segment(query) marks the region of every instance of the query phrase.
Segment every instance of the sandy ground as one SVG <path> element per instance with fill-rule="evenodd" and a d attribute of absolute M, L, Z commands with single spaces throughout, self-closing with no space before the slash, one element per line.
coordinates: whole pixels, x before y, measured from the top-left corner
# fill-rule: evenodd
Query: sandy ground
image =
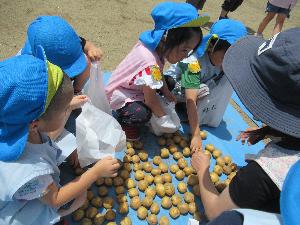
<path fill-rule="evenodd" d="M 102 63 L 105 70 L 113 70 L 130 50 L 137 40 L 140 32 L 152 28 L 152 20 L 149 15 L 151 10 L 154 5 L 162 1 L 154 0 L 72 0 L 52 0 L 48 1 L 34 0 L 0 0 L 0 60 L 15 54 L 22 46 L 26 37 L 26 30 L 29 23 L 38 15 L 59 15 L 65 18 L 76 30 L 78 34 L 93 42 L 98 46 L 102 48 L 105 54 Z M 256 30 L 258 25 L 264 16 L 266 1 L 262 0 L 245 0 L 242 6 L 235 12 L 230 14 L 230 17 L 243 21 L 249 29 L 250 33 Z M 208 0 L 203 10 L 211 15 L 211 21 L 217 20 L 219 14 L 222 0 Z M 292 12 L 291 19 L 287 20 L 283 29 L 300 26 L 300 2 Z M 266 30 L 265 36 L 269 37 L 273 28 L 274 20 Z"/>

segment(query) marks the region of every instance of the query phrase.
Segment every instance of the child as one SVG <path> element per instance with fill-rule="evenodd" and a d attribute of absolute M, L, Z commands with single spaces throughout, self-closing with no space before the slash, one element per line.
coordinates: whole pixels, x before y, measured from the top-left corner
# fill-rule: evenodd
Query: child
<path fill-rule="evenodd" d="M 267 3 L 266 10 L 267 14 L 262 21 L 259 26 L 257 31 L 256 36 L 263 36 L 263 32 L 269 23 L 275 16 L 277 13 L 276 22 L 273 31 L 273 35 L 277 34 L 277 33 L 281 32 L 284 22 L 286 18 L 289 18 L 291 9 L 296 5 L 297 0 L 269 0 Z"/>
<path fill-rule="evenodd" d="M 219 20 L 224 19 L 228 19 L 228 12 L 234 12 L 243 2 L 243 0 L 224 0 L 224 1 L 221 7 L 222 9 L 221 14 L 220 12 Z"/>
<path fill-rule="evenodd" d="M 198 175 L 201 198 L 208 218 L 213 219 L 224 211 L 239 208 L 247 208 L 276 213 L 280 211 L 280 203 L 279 198 L 286 175 L 291 166 L 300 159 L 300 104 L 299 100 L 300 90 L 300 44 L 298 40 L 300 29 L 296 28 L 275 35 L 270 42 L 253 36 L 249 36 L 239 41 L 227 51 L 223 64 L 224 72 L 243 103 L 252 114 L 266 125 L 262 128 L 249 130 L 241 133 L 239 139 L 250 144 L 254 144 L 268 137 L 275 137 L 259 154 L 253 157 L 247 157 L 248 164 L 240 169 L 227 188 L 219 195 L 210 178 L 209 172 L 210 160 L 203 152 L 199 151 L 193 154 L 191 162 Z"/>
<path fill-rule="evenodd" d="M 228 103 L 232 94 L 232 88 L 230 84 L 222 71 L 222 62 L 225 54 L 230 45 L 232 44 L 240 38 L 246 35 L 246 28 L 241 22 L 230 19 L 225 20 L 219 20 L 211 27 L 210 34 L 203 38 L 202 42 L 196 53 L 180 62 L 175 65 L 171 65 L 170 69 L 164 74 L 170 76 L 176 79 L 177 83 L 173 92 L 179 101 L 186 101 L 187 113 L 192 136 L 191 142 L 191 146 L 192 151 L 201 150 L 202 142 L 200 135 L 200 131 L 199 124 L 215 127 L 219 126 Z"/>
<path fill-rule="evenodd" d="M 197 11 L 192 5 L 185 3 L 164 2 L 156 6 L 153 10 L 151 14 L 155 24 L 155 29 L 151 31 L 146 31 L 141 34 L 138 42 L 131 51 L 112 74 L 110 81 L 106 89 L 107 96 L 112 109 L 116 111 L 117 118 L 126 134 L 128 139 L 135 140 L 139 139 L 139 128 L 149 121 L 152 114 L 160 119 L 164 119 L 166 114 L 159 103 L 156 93 L 158 89 L 169 101 L 175 101 L 174 95 L 169 91 L 165 81 L 161 74 L 166 60 L 172 63 L 176 63 L 184 58 L 197 47 L 202 38 L 202 34 L 200 26 L 208 21 L 209 17 L 199 17 Z"/>
<path fill-rule="evenodd" d="M 60 217 L 70 213 L 80 207 L 86 199 L 86 191 L 98 177 L 116 177 L 119 166 L 118 160 L 111 158 L 106 158 L 97 162 L 94 166 L 82 175 L 64 186 L 60 186 L 59 181 L 60 172 L 58 166 L 62 152 L 45 134 L 53 130 L 59 129 L 63 124 L 70 102 L 73 97 L 73 90 L 70 79 L 64 74 L 60 68 L 46 61 L 42 48 L 37 47 L 36 52 L 36 57 L 29 55 L 21 55 L 0 62 L 0 164 L 0 176 L 2 184 L 0 191 L 0 224 L 21 225 L 53 224 L 59 221 Z M 60 207 L 74 200 L 74 201 L 68 210 L 59 209 Z"/>
<path fill-rule="evenodd" d="M 186 3 L 188 3 L 192 5 L 198 10 L 202 10 L 206 1 L 207 0 L 186 0 Z"/>

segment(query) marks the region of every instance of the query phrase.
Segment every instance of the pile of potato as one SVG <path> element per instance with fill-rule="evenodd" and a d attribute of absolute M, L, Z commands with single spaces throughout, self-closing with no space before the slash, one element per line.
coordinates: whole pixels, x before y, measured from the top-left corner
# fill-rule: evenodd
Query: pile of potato
<path fill-rule="evenodd" d="M 137 217 L 141 220 L 147 220 L 148 224 L 153 225 L 157 224 L 166 225 L 170 224 L 168 217 L 164 215 L 159 218 L 157 217 L 161 207 L 168 210 L 171 218 L 175 219 L 182 215 L 191 214 L 196 220 L 201 220 L 201 215 L 195 202 L 195 197 L 200 195 L 198 178 L 195 171 L 188 163 L 191 153 L 189 146 L 189 140 L 177 132 L 174 134 L 166 134 L 158 138 L 158 143 L 161 147 L 160 154 L 153 157 L 152 161 L 148 161 L 148 152 L 143 149 L 143 143 L 139 141 L 132 143 L 128 142 L 126 153 L 123 159 L 122 166 L 117 177 L 113 178 L 100 178 L 95 183 L 98 189 L 98 195 L 95 197 L 92 191 L 88 191 L 87 199 L 84 205 L 79 209 L 73 213 L 73 221 L 80 221 L 81 225 L 98 225 L 102 224 L 106 221 L 111 221 L 107 224 L 117 224 L 114 222 L 117 212 L 113 209 L 115 204 L 113 198 L 109 196 L 109 187 L 114 187 L 117 203 L 118 213 L 125 215 L 129 212 L 129 207 L 136 211 Z M 216 164 L 213 171 L 210 175 L 213 182 L 218 190 L 221 191 L 227 186 L 235 174 L 236 166 L 228 156 L 222 157 L 222 152 L 216 149 L 212 144 L 205 145 L 205 154 L 212 155 L 216 160 Z M 120 224 L 123 225 L 132 225 L 130 217 L 124 217 Z M 223 172 L 228 175 L 228 179 L 222 183 L 219 179 Z M 174 187 L 173 182 L 174 177 L 179 181 L 178 185 Z M 171 164 L 167 163 L 172 156 L 176 163 Z M 97 211 L 101 208 L 105 208 L 106 212 L 102 214 Z M 202 139 L 206 139 L 207 133 L 201 132 Z M 79 169 L 75 172 L 79 175 L 84 171 Z M 156 196 L 160 197 L 160 202 L 155 201 Z M 139 195 L 142 191 L 144 194 L 144 199 Z M 192 192 L 189 192 L 188 185 L 191 186 Z M 179 194 L 174 193 L 176 188 Z M 187 177 L 187 182 L 182 181 Z"/>

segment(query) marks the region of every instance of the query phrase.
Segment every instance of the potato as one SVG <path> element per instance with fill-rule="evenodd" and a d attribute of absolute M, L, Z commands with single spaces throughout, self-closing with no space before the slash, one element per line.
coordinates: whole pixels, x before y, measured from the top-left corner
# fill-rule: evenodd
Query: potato
<path fill-rule="evenodd" d="M 130 142 L 126 142 L 127 149 L 132 148 L 133 148 L 133 144 Z"/>
<path fill-rule="evenodd" d="M 161 198 L 165 196 L 165 189 L 163 184 L 157 184 L 156 187 L 156 193 L 160 198 L 161 196 Z"/>
<path fill-rule="evenodd" d="M 105 197 L 103 200 L 103 207 L 107 209 L 109 209 L 113 208 L 114 204 L 114 202 L 113 198 L 109 197 Z"/>
<path fill-rule="evenodd" d="M 166 195 L 172 197 L 170 196 L 174 195 L 175 191 L 175 189 L 172 183 L 165 183 L 164 185 L 165 193 Z"/>
<path fill-rule="evenodd" d="M 194 214 L 196 212 L 197 208 L 197 206 L 195 202 L 192 202 L 188 204 L 189 209 L 189 213 L 192 214 Z"/>
<path fill-rule="evenodd" d="M 208 158 L 211 158 L 211 154 L 208 150 L 204 150 L 204 154 L 208 156 L 210 157 Z"/>
<path fill-rule="evenodd" d="M 125 194 L 120 194 L 116 196 L 117 202 L 120 203 L 127 202 L 127 198 Z"/>
<path fill-rule="evenodd" d="M 96 183 L 97 186 L 102 186 L 100 185 L 104 184 L 104 178 L 100 177 L 102 178 L 98 178 L 95 183 Z"/>
<path fill-rule="evenodd" d="M 101 207 L 103 203 L 101 198 L 97 196 L 95 197 L 91 200 L 91 205 L 92 205 L 97 208 L 100 208 Z"/>
<path fill-rule="evenodd" d="M 160 153 L 161 158 L 169 158 L 169 150 L 166 148 L 162 148 L 161 151 L 161 155 Z"/>
<path fill-rule="evenodd" d="M 232 158 L 229 156 L 224 156 L 223 158 L 226 165 L 228 165 L 232 164 Z"/>
<path fill-rule="evenodd" d="M 153 168 L 151 162 L 146 162 L 142 164 L 143 170 L 148 173 L 150 173 Z"/>
<path fill-rule="evenodd" d="M 154 214 L 152 214 L 148 216 L 147 220 L 149 225 L 156 225 L 158 223 L 157 216 Z"/>
<path fill-rule="evenodd" d="M 177 206 L 181 214 L 182 215 L 187 214 L 189 211 L 189 205 L 186 203 L 179 203 L 179 205 Z"/>
<path fill-rule="evenodd" d="M 88 208 L 89 204 L 89 200 L 87 198 L 86 200 L 82 206 L 79 208 L 85 210 Z"/>
<path fill-rule="evenodd" d="M 223 172 L 223 170 L 221 166 L 217 165 L 215 165 L 213 171 L 214 172 L 219 176 L 221 176 Z"/>
<path fill-rule="evenodd" d="M 112 178 L 105 178 L 104 182 L 106 186 L 112 186 L 113 185 L 113 181 Z"/>
<path fill-rule="evenodd" d="M 158 166 L 162 161 L 161 157 L 159 156 L 154 156 L 153 159 L 153 164 Z"/>
<path fill-rule="evenodd" d="M 141 206 L 142 207 L 139 207 L 137 211 L 137 215 L 139 219 L 144 220 L 146 219 L 148 215 L 148 211 L 145 207 Z"/>
<path fill-rule="evenodd" d="M 94 197 L 94 195 L 92 191 L 87 191 L 87 199 L 90 200 Z"/>
<path fill-rule="evenodd" d="M 128 190 L 128 193 L 131 198 L 132 198 L 139 195 L 139 191 L 136 189 L 134 188 L 132 188 Z"/>
<path fill-rule="evenodd" d="M 177 144 L 179 144 L 181 140 L 181 137 L 177 135 L 174 135 L 173 137 L 173 141 Z"/>
<path fill-rule="evenodd" d="M 135 172 L 139 170 L 142 170 L 143 169 L 143 165 L 140 163 L 134 163 L 133 166 L 133 171 L 135 171 Z"/>
<path fill-rule="evenodd" d="M 189 146 L 188 145 L 186 141 L 185 140 L 181 140 L 179 143 L 179 145 L 181 148 L 185 148 Z"/>
<path fill-rule="evenodd" d="M 176 144 L 175 143 L 172 138 L 167 138 L 166 141 L 166 145 L 169 146 Z"/>
<path fill-rule="evenodd" d="M 142 206 L 147 207 L 145 208 L 150 208 L 153 202 L 153 198 L 150 196 L 146 196 L 142 201 Z"/>
<path fill-rule="evenodd" d="M 107 187 L 103 186 L 102 186 L 98 188 L 98 192 L 99 196 L 103 197 L 107 195 L 109 190 L 108 189 Z"/>
<path fill-rule="evenodd" d="M 151 171 L 151 175 L 155 177 L 156 176 L 161 174 L 161 170 L 158 168 L 153 168 Z"/>
<path fill-rule="evenodd" d="M 125 189 L 124 186 L 118 186 L 116 187 L 115 188 L 116 194 L 121 194 L 125 193 Z"/>
<path fill-rule="evenodd" d="M 153 187 L 148 187 L 145 191 L 145 196 L 150 196 L 148 197 L 154 198 L 156 195 L 156 189 Z"/>
<path fill-rule="evenodd" d="M 166 209 L 167 209 L 171 208 L 172 204 L 171 199 L 168 197 L 166 196 L 162 198 L 161 202 L 161 206 Z"/>
<path fill-rule="evenodd" d="M 124 163 L 123 166 L 123 168 L 129 172 L 131 172 L 132 168 L 131 169 L 131 164 L 129 163 Z"/>
<path fill-rule="evenodd" d="M 145 175 L 143 171 L 139 170 L 137 170 L 135 174 L 135 179 L 138 181 L 142 180 L 143 178 L 144 180 Z"/>
<path fill-rule="evenodd" d="M 225 183 L 221 182 L 217 182 L 215 185 L 216 188 L 219 193 L 221 193 L 227 186 Z"/>
<path fill-rule="evenodd" d="M 93 207 L 91 207 L 87 209 L 86 213 L 86 217 L 91 219 L 95 217 L 97 213 L 98 213 L 97 208 Z"/>
<path fill-rule="evenodd" d="M 163 136 L 166 138 L 172 138 L 173 136 L 173 134 L 171 133 L 165 133 Z"/>
<path fill-rule="evenodd" d="M 182 170 L 178 170 L 175 175 L 176 179 L 180 181 L 184 179 L 185 175 L 185 174 Z"/>
<path fill-rule="evenodd" d="M 151 174 L 147 174 L 147 176 L 146 174 L 144 178 L 148 183 L 150 185 L 154 182 L 154 178 Z"/>
<path fill-rule="evenodd" d="M 123 169 L 124 170 L 121 170 L 119 175 L 123 180 L 123 181 L 129 178 L 130 176 L 129 172 L 127 170 Z"/>
<path fill-rule="evenodd" d="M 179 166 L 176 164 L 172 164 L 170 167 L 170 172 L 174 174 L 179 170 Z"/>
<path fill-rule="evenodd" d="M 170 145 L 169 148 L 170 153 L 173 154 L 178 151 L 177 147 L 174 145 Z"/>
<path fill-rule="evenodd" d="M 183 150 L 183 156 L 186 157 L 190 157 L 191 153 L 191 151 L 189 147 L 185 147 Z"/>
<path fill-rule="evenodd" d="M 187 186 L 184 182 L 180 182 L 177 187 L 178 191 L 181 193 L 185 193 L 187 190 Z"/>
<path fill-rule="evenodd" d="M 82 220 L 85 215 L 85 211 L 82 209 L 78 209 L 72 213 L 72 218 L 74 221 L 78 221 Z"/>
<path fill-rule="evenodd" d="M 178 218 L 180 214 L 180 212 L 178 208 L 176 207 L 172 207 L 169 211 L 170 216 L 174 219 Z"/>
<path fill-rule="evenodd" d="M 154 202 L 153 202 L 150 208 L 150 210 L 152 214 L 156 214 L 157 215 L 159 213 L 160 209 L 160 207 L 158 203 Z"/>
<path fill-rule="evenodd" d="M 114 186 L 119 186 L 124 184 L 124 180 L 120 177 L 116 176 L 118 177 L 113 178 L 113 182 Z"/>
<path fill-rule="evenodd" d="M 163 181 L 163 177 L 159 175 L 158 175 L 154 177 L 154 183 L 156 184 L 161 183 L 162 185 Z"/>
<path fill-rule="evenodd" d="M 92 225 L 92 220 L 88 218 L 83 218 L 82 222 L 81 220 L 81 225 Z"/>
<path fill-rule="evenodd" d="M 194 214 L 194 219 L 200 222 L 201 222 L 201 217 L 202 217 L 200 212 L 196 211 Z"/>
<path fill-rule="evenodd" d="M 130 217 L 126 217 L 124 218 L 120 221 L 120 225 L 132 225 L 132 221 L 131 221 Z"/>
<path fill-rule="evenodd" d="M 124 214 L 128 213 L 129 209 L 129 207 L 127 203 L 128 202 L 122 202 L 124 203 L 120 203 L 119 206 L 119 213 Z"/>
<path fill-rule="evenodd" d="M 136 184 L 134 180 L 130 178 L 129 177 L 126 181 L 125 179 L 125 186 L 128 188 L 126 189 L 130 189 L 136 187 Z"/>
<path fill-rule="evenodd" d="M 232 170 L 230 166 L 226 166 L 226 165 L 222 167 L 223 173 L 226 175 L 230 175 L 232 172 Z"/>
<path fill-rule="evenodd" d="M 140 163 L 140 157 L 138 155 L 134 155 L 131 157 L 131 161 L 134 163 Z"/>
<path fill-rule="evenodd" d="M 178 165 L 180 169 L 183 169 L 188 166 L 188 163 L 187 162 L 184 158 L 180 158 L 178 161 Z"/>
<path fill-rule="evenodd" d="M 188 185 L 193 186 L 199 183 L 199 181 L 197 175 L 191 174 L 193 175 L 188 176 L 188 177 L 187 181 Z"/>
<path fill-rule="evenodd" d="M 238 168 L 237 164 L 234 163 L 233 162 L 230 166 L 232 170 L 232 172 L 236 172 Z"/>
<path fill-rule="evenodd" d="M 162 179 L 164 183 L 171 183 L 172 181 L 172 176 L 168 173 L 166 173 L 162 175 Z"/>
<path fill-rule="evenodd" d="M 214 173 L 216 172 L 211 172 L 210 174 L 211 180 L 213 183 L 217 183 L 219 181 L 219 177 L 218 174 Z"/>
<path fill-rule="evenodd" d="M 123 162 L 126 163 L 130 163 L 132 160 L 132 156 L 128 155 L 125 155 L 123 158 Z"/>
<path fill-rule="evenodd" d="M 137 196 L 136 196 L 132 198 L 130 203 L 130 207 L 135 210 L 136 210 L 141 206 L 141 202 L 139 197 Z"/>
<path fill-rule="evenodd" d="M 200 136 L 202 140 L 206 140 L 207 138 L 207 132 L 205 131 L 200 131 Z"/>
<path fill-rule="evenodd" d="M 189 175 L 193 174 L 194 170 L 192 167 L 188 166 L 189 167 L 185 167 L 183 170 L 183 171 L 185 174 L 185 176 L 189 176 Z"/>
<path fill-rule="evenodd" d="M 193 187 L 193 192 L 195 195 L 200 197 L 200 188 L 198 184 L 194 186 Z"/>
<path fill-rule="evenodd" d="M 186 192 L 185 194 L 184 192 L 184 199 L 186 203 L 190 203 L 195 201 L 195 199 L 194 194 L 190 192 Z"/>
<path fill-rule="evenodd" d="M 166 145 L 166 139 L 162 137 L 159 137 L 158 139 L 158 143 L 161 147 L 162 146 Z"/>
<path fill-rule="evenodd" d="M 229 174 L 227 178 L 230 180 L 231 180 L 235 177 L 233 176 L 236 176 L 236 172 L 231 172 L 233 173 Z"/>
<path fill-rule="evenodd" d="M 148 154 L 145 150 L 141 150 L 138 154 L 138 155 L 140 159 L 140 160 L 144 162 L 148 160 Z"/>
<path fill-rule="evenodd" d="M 162 173 L 167 173 L 168 171 L 168 165 L 164 163 L 160 163 L 159 165 L 159 169 L 160 169 Z"/>
<path fill-rule="evenodd" d="M 212 153 L 215 149 L 214 145 L 212 144 L 209 144 L 205 145 L 205 150 L 207 150 Z"/>
<path fill-rule="evenodd" d="M 148 185 L 148 182 L 146 180 L 142 180 L 138 182 L 138 189 L 143 192 L 147 189 Z"/>
<path fill-rule="evenodd" d="M 216 149 L 216 150 L 213 151 L 212 156 L 216 159 L 220 157 L 221 157 L 222 153 L 221 151 Z"/>
<path fill-rule="evenodd" d="M 172 196 L 171 199 L 173 205 L 176 206 L 182 201 L 181 198 L 182 197 L 178 194 L 176 194 Z"/>
<path fill-rule="evenodd" d="M 132 148 L 128 148 L 126 151 L 127 155 L 129 156 L 133 156 L 135 154 L 135 150 Z"/>
<path fill-rule="evenodd" d="M 159 221 L 159 225 L 169 225 L 170 224 L 169 220 L 167 216 L 162 216 Z"/>
<path fill-rule="evenodd" d="M 222 167 L 225 165 L 225 162 L 223 157 L 220 157 L 216 159 L 216 165 L 218 165 Z"/>
<path fill-rule="evenodd" d="M 140 141 L 136 141 L 133 143 L 133 147 L 138 150 L 141 150 L 143 147 L 143 143 Z"/>
<path fill-rule="evenodd" d="M 175 152 L 173 155 L 174 160 L 178 160 L 183 157 L 183 154 L 180 152 Z"/>
<path fill-rule="evenodd" d="M 117 223 L 115 222 L 109 222 L 105 225 L 117 225 Z"/>
<path fill-rule="evenodd" d="M 106 220 L 111 221 L 115 219 L 116 215 L 115 211 L 111 210 L 113 209 L 108 209 L 105 214 L 105 216 Z"/>
<path fill-rule="evenodd" d="M 102 225 L 104 223 L 105 219 L 105 215 L 100 213 L 96 213 L 98 214 L 95 216 L 93 221 L 95 225 Z"/>

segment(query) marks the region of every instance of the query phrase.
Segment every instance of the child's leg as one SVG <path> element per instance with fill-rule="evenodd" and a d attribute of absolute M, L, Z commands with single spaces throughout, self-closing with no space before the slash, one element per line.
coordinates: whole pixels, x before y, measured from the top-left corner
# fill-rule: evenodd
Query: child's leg
<path fill-rule="evenodd" d="M 284 22 L 287 16 L 286 14 L 279 13 L 276 18 L 276 22 L 274 27 L 273 34 L 274 35 L 280 32 L 281 32 Z"/>
<path fill-rule="evenodd" d="M 272 12 L 268 12 L 267 14 L 260 24 L 257 31 L 257 35 L 262 35 L 262 34 L 266 27 L 273 18 L 275 17 L 276 13 Z"/>
<path fill-rule="evenodd" d="M 142 102 L 130 102 L 132 103 L 127 103 L 124 107 L 118 110 L 117 111 L 117 119 L 121 125 L 126 134 L 128 140 L 135 140 L 139 139 L 139 128 L 145 125 L 150 119 L 152 115 L 152 113 L 148 106 L 147 106 Z"/>

